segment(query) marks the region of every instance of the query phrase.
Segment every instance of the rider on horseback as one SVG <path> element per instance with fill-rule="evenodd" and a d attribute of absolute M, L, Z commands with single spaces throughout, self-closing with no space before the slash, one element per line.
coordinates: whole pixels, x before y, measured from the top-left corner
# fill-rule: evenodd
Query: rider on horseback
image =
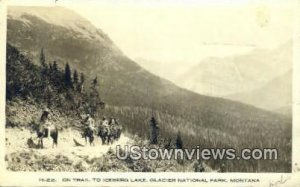
<path fill-rule="evenodd" d="M 90 145 L 94 145 L 93 140 L 94 142 L 94 133 L 96 132 L 95 123 L 94 119 L 88 114 L 87 114 L 85 118 L 82 122 L 82 123 L 84 126 L 83 130 L 82 137 L 85 138 L 86 143 L 87 143 L 87 139 L 89 139 Z"/>
<path fill-rule="evenodd" d="M 95 122 L 93 118 L 89 116 L 91 115 L 87 114 L 87 116 L 84 121 L 83 123 L 85 126 L 85 128 L 90 128 L 91 130 L 95 130 Z"/>
<path fill-rule="evenodd" d="M 116 124 L 116 122 L 114 117 L 111 117 L 109 123 L 110 126 L 115 126 Z"/>
<path fill-rule="evenodd" d="M 41 122 L 45 122 L 47 119 L 50 113 L 49 109 L 47 108 L 45 108 L 40 119 Z"/>
<path fill-rule="evenodd" d="M 107 118 L 105 117 L 107 116 L 103 116 L 102 121 L 102 128 L 103 126 L 104 130 L 105 128 L 109 135 L 110 133 L 110 124 Z"/>
<path fill-rule="evenodd" d="M 52 125 L 50 121 L 51 117 L 50 116 L 50 111 L 47 107 L 46 110 L 45 108 L 40 119 L 40 123 L 41 127 L 42 128 L 46 130 L 45 133 L 45 137 L 48 137 L 49 139 L 49 129 L 52 128 Z"/>
<path fill-rule="evenodd" d="M 103 116 L 102 121 L 102 126 L 106 127 L 104 128 L 109 128 L 109 122 L 105 116 Z"/>

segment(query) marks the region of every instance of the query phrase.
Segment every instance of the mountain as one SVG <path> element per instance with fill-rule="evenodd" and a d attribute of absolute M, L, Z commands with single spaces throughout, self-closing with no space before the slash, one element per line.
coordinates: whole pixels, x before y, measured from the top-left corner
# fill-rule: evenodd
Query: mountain
<path fill-rule="evenodd" d="M 292 105 L 286 105 L 286 106 L 279 108 L 275 110 L 274 111 L 274 112 L 285 115 L 291 117 L 292 117 L 293 114 Z"/>
<path fill-rule="evenodd" d="M 118 116 L 128 132 L 146 137 L 149 126 L 149 119 L 154 115 L 158 120 L 161 136 L 167 138 L 173 138 L 180 132 L 185 146 L 190 147 L 198 145 L 205 147 L 233 147 L 239 150 L 246 147 L 276 147 L 283 155 L 280 160 L 272 163 L 261 161 L 259 167 L 249 166 L 249 162 L 241 161 L 232 162 L 228 167 L 230 171 L 290 171 L 290 147 L 286 147 L 291 138 L 291 119 L 281 115 L 238 102 L 202 95 L 179 87 L 174 84 L 147 71 L 123 54 L 102 30 L 96 28 L 86 20 L 70 10 L 59 7 L 8 7 L 7 42 L 27 57 L 33 63 L 38 64 L 41 48 L 43 48 L 47 63 L 56 61 L 61 69 L 68 62 L 72 69 L 85 74 L 89 80 L 97 76 L 100 84 L 99 90 L 101 97 L 108 105 L 106 111 L 109 116 Z M 212 166 L 218 167 L 219 162 L 211 160 Z M 209 76 L 207 80 L 215 77 Z M 90 84 L 87 80 L 86 87 Z M 256 71 L 255 66 L 251 70 Z"/>
<path fill-rule="evenodd" d="M 214 96 L 223 97 L 234 94 L 251 92 L 260 88 L 277 77 L 284 74 L 292 69 L 292 42 L 290 41 L 277 48 L 273 49 L 255 49 L 248 54 L 229 57 L 221 58 L 214 58 L 214 57 L 203 60 L 196 66 L 192 68 L 180 76 L 176 82 L 183 87 L 197 92 L 198 93 Z"/>
<path fill-rule="evenodd" d="M 242 93 L 234 94 L 230 96 L 227 96 L 227 98 L 240 101 L 244 103 L 250 104 L 267 110 L 271 110 L 279 112 L 282 111 L 285 115 L 288 111 L 289 106 L 290 107 L 290 111 L 291 113 L 292 99 L 292 71 L 289 71 L 281 75 L 270 81 L 262 87 L 256 90 L 246 93 Z"/>
<path fill-rule="evenodd" d="M 47 62 L 51 62 L 55 60 L 62 68 L 68 61 L 72 68 L 83 72 L 91 78 L 98 76 L 102 85 L 101 93 L 108 103 L 113 105 L 130 106 L 152 106 L 156 108 L 160 108 L 162 103 L 166 105 L 172 104 L 178 107 L 198 107 L 211 108 L 210 104 L 215 103 L 213 109 L 218 110 L 219 106 L 237 107 L 241 104 L 221 99 L 199 95 L 181 88 L 166 80 L 152 74 L 145 70 L 123 54 L 113 43 L 104 32 L 96 28 L 86 20 L 79 16 L 75 12 L 59 7 L 46 8 L 36 7 L 15 7 L 9 8 L 7 34 L 8 43 L 14 46 L 31 58 L 33 62 L 38 62 L 41 49 L 43 46 Z M 240 108 L 252 108 L 247 106 L 243 106 Z M 224 111 L 214 111 L 224 113 Z M 260 113 L 260 110 L 255 113 Z M 209 78 L 216 78 L 212 76 Z"/>

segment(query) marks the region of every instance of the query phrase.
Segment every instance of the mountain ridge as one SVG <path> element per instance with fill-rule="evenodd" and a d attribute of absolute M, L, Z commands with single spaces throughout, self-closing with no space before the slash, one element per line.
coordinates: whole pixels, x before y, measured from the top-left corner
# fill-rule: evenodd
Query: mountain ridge
<path fill-rule="evenodd" d="M 263 109 L 276 111 L 280 111 L 281 108 L 286 109 L 292 106 L 292 70 L 289 70 L 289 71 L 281 75 L 280 75 L 267 83 L 260 88 L 248 93 L 238 93 L 225 97 L 234 100 L 239 101 L 253 105 Z M 287 110 L 282 110 L 285 115 Z"/>
<path fill-rule="evenodd" d="M 173 102 L 171 98 L 175 95 L 182 99 L 175 102 L 184 105 L 184 101 L 195 106 L 195 102 L 190 103 L 192 98 L 196 98 L 200 104 L 206 101 L 211 102 L 215 100 L 228 104 L 231 102 L 224 99 L 205 96 L 178 87 L 171 82 L 150 73 L 134 62 L 122 54 L 118 53 L 120 51 L 112 51 L 108 50 L 105 43 L 97 42 L 86 39 L 78 39 L 75 35 L 72 39 L 73 33 L 68 34 L 66 29 L 61 36 L 61 26 L 56 27 L 55 32 L 43 32 L 54 25 L 43 22 L 40 18 L 34 17 L 27 17 L 31 22 L 32 26 L 28 29 L 24 23 L 8 17 L 8 42 L 22 51 L 26 51 L 37 63 L 40 49 L 44 46 L 47 62 L 51 62 L 57 59 L 59 66 L 64 67 L 65 62 L 70 62 L 73 68 L 86 72 L 92 77 L 99 76 L 100 83 L 104 89 L 100 91 L 111 104 L 122 105 L 128 105 L 139 102 L 142 107 L 145 103 L 148 106 L 157 99 L 169 99 L 169 102 Z M 121 98 L 119 94 L 124 94 L 129 95 L 135 94 L 136 98 Z M 143 101 L 146 96 L 158 96 L 149 101 Z M 35 37 L 28 40 L 23 40 L 24 36 Z M 24 34 L 20 36 L 19 31 L 25 29 Z M 94 63 L 94 65 L 87 66 L 86 63 Z M 236 105 L 239 105 L 239 102 L 232 102 Z M 37 43 L 43 39 L 43 43 Z M 134 91 L 128 94 L 128 90 Z M 197 98 L 198 95 L 202 97 L 202 99 Z M 78 45 L 83 43 L 88 45 Z M 123 90 L 117 92 L 116 89 Z M 12 13 L 9 8 L 9 14 Z M 55 41 L 52 40 L 54 35 Z M 86 55 L 83 57 L 79 55 Z M 65 11 L 68 9 L 62 9 Z M 108 45 L 114 45 L 113 43 Z M 115 45 L 113 48 L 117 48 Z M 137 95 L 135 92 L 139 92 Z M 160 103 L 158 101 L 156 105 Z"/>
<path fill-rule="evenodd" d="M 182 75 L 178 79 L 179 85 L 189 89 L 194 90 L 198 93 L 202 93 L 208 95 L 222 97 L 229 95 L 246 92 L 254 91 L 278 76 L 292 69 L 292 41 L 289 41 L 276 48 L 272 49 L 255 49 L 249 53 L 235 56 L 220 58 L 213 57 L 205 59 Z"/>

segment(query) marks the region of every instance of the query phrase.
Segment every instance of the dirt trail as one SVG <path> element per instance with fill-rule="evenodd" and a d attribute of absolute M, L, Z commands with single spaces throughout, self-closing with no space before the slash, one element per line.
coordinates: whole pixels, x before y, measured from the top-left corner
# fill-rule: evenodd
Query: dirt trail
<path fill-rule="evenodd" d="M 175 160 L 141 160 L 134 162 L 123 162 L 117 159 L 115 153 L 117 144 L 124 148 L 125 145 L 131 145 L 135 144 L 133 139 L 123 135 L 121 137 L 118 141 L 111 145 L 102 145 L 101 141 L 98 136 L 95 140 L 95 146 L 85 145 L 85 141 L 81 136 L 79 132 L 70 129 L 59 131 L 58 146 L 57 148 L 52 148 L 52 138 L 44 138 L 44 149 L 29 149 L 27 143 L 27 139 L 32 137 L 37 143 L 36 134 L 29 131 L 16 128 L 7 128 L 5 133 L 6 137 L 6 169 L 13 171 L 75 171 L 102 172 L 115 171 L 120 172 L 143 171 L 147 171 L 151 172 L 156 171 L 160 172 L 169 171 L 179 171 L 190 172 L 194 171 L 194 162 L 192 163 L 187 162 L 185 165 L 180 164 Z M 205 163 L 204 168 L 206 172 L 215 172 Z M 81 144 L 86 146 L 75 146 L 73 138 Z"/>
<path fill-rule="evenodd" d="M 54 157 L 58 155 L 62 155 L 67 157 L 73 161 L 82 160 L 82 158 L 86 158 L 91 159 L 91 158 L 100 157 L 104 154 L 111 148 L 114 150 L 116 149 L 116 145 L 120 145 L 123 147 L 130 144 L 131 139 L 123 135 L 120 137 L 119 141 L 114 142 L 112 145 L 102 145 L 100 138 L 98 137 L 95 138 L 95 146 L 90 146 L 89 144 L 85 145 L 85 140 L 81 136 L 79 132 L 70 129 L 64 130 L 59 132 L 58 143 L 58 148 L 52 148 L 52 138 L 44 138 L 44 149 L 29 149 L 27 145 L 27 139 L 31 137 L 33 138 L 34 142 L 37 142 L 36 135 L 35 133 L 31 133 L 29 130 L 25 130 L 14 128 L 12 129 L 6 129 L 6 154 L 8 155 L 15 152 L 24 152 L 33 151 L 38 154 L 49 157 Z M 74 138 L 81 144 L 86 146 L 82 146 L 84 147 L 79 146 L 75 146 L 73 139 Z"/>

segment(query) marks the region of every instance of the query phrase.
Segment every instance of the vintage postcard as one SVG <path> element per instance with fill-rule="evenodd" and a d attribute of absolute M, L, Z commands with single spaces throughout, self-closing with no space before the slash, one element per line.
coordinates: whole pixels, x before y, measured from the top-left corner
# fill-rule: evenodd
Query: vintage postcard
<path fill-rule="evenodd" d="M 22 2 L 15 0 L 0 1 L 1 56 L 1 129 L 0 186 L 188 186 L 300 186 L 300 142 L 300 109 L 300 55 L 300 0 L 215 0 L 211 1 L 197 0 L 150 0 L 144 1 L 74 0 L 27 0 Z"/>

